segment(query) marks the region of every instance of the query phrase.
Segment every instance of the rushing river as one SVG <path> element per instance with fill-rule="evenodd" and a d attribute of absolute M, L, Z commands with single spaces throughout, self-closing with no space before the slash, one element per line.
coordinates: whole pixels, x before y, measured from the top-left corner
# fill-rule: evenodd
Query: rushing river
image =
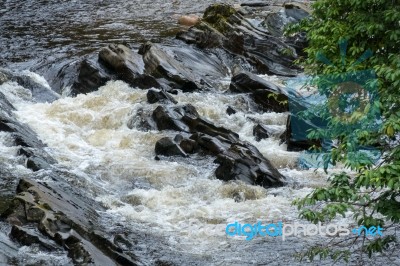
<path fill-rule="evenodd" d="M 17 108 L 17 115 L 21 121 L 30 125 L 38 135 L 48 146 L 47 150 L 59 163 L 58 167 L 80 176 L 80 180 L 68 180 L 73 184 L 80 187 L 108 208 L 105 222 L 112 226 L 122 223 L 140 236 L 152 235 L 154 240 L 138 239 L 137 253 L 145 258 L 159 258 L 176 264 L 223 265 L 288 265 L 301 264 L 292 257 L 293 253 L 301 250 L 306 244 L 315 243 L 316 239 L 297 237 L 285 242 L 272 238 L 259 238 L 246 242 L 243 237 L 226 237 L 225 226 L 236 221 L 243 223 L 255 223 L 259 221 L 298 221 L 298 210 L 290 203 L 296 198 L 307 195 L 314 188 L 325 184 L 327 175 L 321 170 L 301 170 L 297 164 L 300 153 L 286 151 L 286 144 L 279 145 L 279 136 L 285 129 L 287 113 L 253 113 L 244 95 L 225 95 L 231 76 L 220 80 L 221 88 L 220 92 L 179 93 L 176 98 L 180 104 L 191 103 L 196 107 L 200 114 L 218 126 L 222 126 L 238 133 L 242 139 L 255 145 L 290 182 L 286 187 L 270 189 L 233 182 L 226 183 L 215 178 L 214 172 L 217 166 L 211 157 L 192 156 L 178 161 L 171 159 L 155 160 L 154 148 L 156 141 L 165 136 L 175 137 L 176 132 L 143 131 L 138 126 L 138 112 L 152 112 L 156 106 L 146 103 L 146 91 L 131 87 L 120 81 L 109 82 L 96 92 L 74 98 L 66 97 L 52 103 L 32 103 L 29 91 L 14 83 L 4 83 L 0 88 Z M 26 71 L 47 87 L 46 78 L 64 64 L 90 54 L 109 43 L 127 43 L 134 47 L 146 40 L 165 42 L 179 30 L 176 20 L 180 14 L 201 14 L 208 5 L 217 1 L 203 0 L 194 2 L 185 0 L 167 1 L 108 1 L 104 0 L 72 1 L 7 1 L 0 2 L 0 25 L 1 65 L 17 71 Z M 29 176 L 30 171 L 23 167 L 14 147 L 6 147 L 7 134 L 3 132 L 0 136 L 0 160 L 14 176 Z M 47 265 L 62 265 L 71 263 L 64 253 L 54 254 L 49 258 L 25 247 L 14 247 L 10 245 L 10 250 L 17 250 L 27 265 L 33 258 Z M 256 142 L 253 135 L 253 127 L 260 122 L 275 132 L 271 138 Z M 281 86 L 285 82 L 274 76 L 261 76 Z M 228 105 L 239 111 L 235 114 L 228 116 L 225 111 Z M 0 236 L 7 233 L 8 227 L 0 224 Z M 234 3 L 238 1 L 222 1 Z"/>

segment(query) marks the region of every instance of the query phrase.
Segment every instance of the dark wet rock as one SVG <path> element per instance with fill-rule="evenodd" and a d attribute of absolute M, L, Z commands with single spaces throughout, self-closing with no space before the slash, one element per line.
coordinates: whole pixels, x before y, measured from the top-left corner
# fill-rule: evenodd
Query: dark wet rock
<path fill-rule="evenodd" d="M 57 163 L 57 161 L 53 158 L 46 152 L 42 149 L 25 147 L 21 147 L 18 152 L 18 155 L 24 156 L 26 159 L 26 168 L 30 169 L 35 172 L 44 169 L 50 169 L 52 165 Z"/>
<path fill-rule="evenodd" d="M 253 137 L 254 135 L 257 142 L 261 141 L 263 139 L 269 138 L 270 136 L 270 134 L 266 128 L 262 125 L 258 124 L 253 129 Z"/>
<path fill-rule="evenodd" d="M 211 28 L 209 29 L 205 29 L 203 30 L 193 27 L 186 31 L 182 31 L 177 34 L 176 38 L 184 41 L 189 44 L 196 44 L 199 48 L 203 49 L 208 48 L 214 48 L 221 47 L 223 44 L 224 36 Z"/>
<path fill-rule="evenodd" d="M 194 153 L 198 151 L 198 146 L 197 142 L 191 139 L 182 139 L 179 144 L 182 149 L 185 153 L 190 154 Z"/>
<path fill-rule="evenodd" d="M 194 80 L 195 79 L 194 75 L 187 70 L 181 63 L 169 55 L 164 51 L 157 45 L 148 42 L 141 47 L 140 52 L 143 56 L 146 72 L 147 73 L 157 78 L 166 78 L 166 79 L 176 83 L 179 87 L 179 89 L 183 88 L 184 91 L 193 91 L 197 90 L 201 87 L 199 82 L 195 83 Z"/>
<path fill-rule="evenodd" d="M 222 57 L 212 53 L 207 53 L 193 47 L 180 45 L 168 47 L 147 42 L 140 48 L 139 52 L 143 55 L 143 59 L 145 64 L 145 73 L 153 76 L 158 79 L 160 83 L 173 89 L 179 89 L 185 92 L 191 92 L 199 90 L 209 90 L 217 88 L 218 84 L 217 80 L 228 75 L 229 69 L 221 58 Z"/>
<path fill-rule="evenodd" d="M 184 138 L 181 134 L 177 134 L 174 138 L 174 140 L 176 143 L 180 143 Z"/>
<path fill-rule="evenodd" d="M 12 112 L 15 108 L 13 106 L 0 91 L 0 131 L 10 132 L 12 143 L 8 143 L 8 145 L 17 146 L 21 146 L 19 151 L 19 155 L 25 156 L 27 160 L 26 163 L 26 167 L 32 169 L 33 171 L 37 171 L 41 169 L 46 169 L 50 168 L 50 165 L 57 163 L 48 153 L 44 151 L 45 144 L 39 139 L 34 131 L 27 125 L 21 123 L 17 120 Z"/>
<path fill-rule="evenodd" d="M 265 187 L 276 187 L 285 185 L 285 178 L 271 164 L 254 146 L 246 143 L 235 143 L 227 150 L 225 152 L 218 155 L 216 162 L 220 164 L 216 171 L 216 177 L 224 181 L 235 180 L 240 180 L 246 183 L 254 185 L 259 185 Z"/>
<path fill-rule="evenodd" d="M 41 249 L 51 251 L 60 249 L 54 242 L 54 244 L 49 241 L 48 240 L 43 238 L 43 237 L 32 230 L 23 228 L 23 227 L 15 225 L 13 225 L 11 231 L 10 236 L 21 244 L 26 246 L 30 246 L 34 244 L 38 244 L 41 248 Z"/>
<path fill-rule="evenodd" d="M 123 76 L 125 73 L 127 79 L 134 78 L 129 76 L 131 75 L 143 74 L 144 70 L 144 63 L 141 56 L 135 53 L 129 48 L 124 45 L 120 44 L 119 45 L 115 44 L 111 44 L 106 47 L 102 48 L 99 53 L 99 58 L 104 62 L 111 68 L 117 72 L 120 72 Z"/>
<path fill-rule="evenodd" d="M 202 22 L 191 28 L 188 31 L 178 34 L 178 38 L 187 42 L 195 44 L 201 48 L 209 48 L 222 47 L 234 54 L 245 58 L 252 65 L 256 68 L 259 73 L 280 75 L 285 76 L 296 76 L 298 71 L 293 63 L 297 56 L 297 52 L 295 48 L 285 43 L 283 37 L 274 36 L 264 29 L 255 26 L 243 16 L 242 12 L 236 11 L 232 6 L 221 4 L 216 4 L 207 8 L 204 13 Z"/>
<path fill-rule="evenodd" d="M 231 81 L 230 88 L 230 92 L 249 93 L 255 102 L 265 111 L 284 112 L 289 111 L 288 98 L 287 94 L 285 91 L 274 84 L 263 79 L 254 74 L 244 71 L 234 76 Z"/>
<path fill-rule="evenodd" d="M 233 108 L 230 106 L 229 105 L 226 111 L 226 112 L 229 116 L 235 114 L 236 114 L 237 111 Z"/>
<path fill-rule="evenodd" d="M 152 88 L 157 88 L 161 85 L 151 76 L 144 74 L 144 63 L 142 57 L 138 54 L 134 53 L 131 49 L 123 45 L 110 44 L 106 47 L 102 48 L 99 53 L 99 59 L 119 77 L 117 78 L 126 82 L 132 86 L 141 88 L 145 89 Z"/>
<path fill-rule="evenodd" d="M 85 58 L 80 64 L 78 71 L 78 75 L 77 79 L 72 86 L 70 94 L 71 96 L 75 96 L 79 94 L 84 94 L 89 93 L 95 91 L 100 87 L 106 84 L 106 82 L 112 79 L 112 75 L 106 72 L 97 62 L 93 62 Z"/>
<path fill-rule="evenodd" d="M 179 135 L 174 140 L 167 138 L 162 139 L 165 143 L 163 146 L 173 149 L 172 155 L 180 154 L 182 149 L 188 153 L 192 153 L 197 152 L 199 148 L 206 153 L 217 157 L 216 163 L 220 164 L 216 172 L 216 177 L 224 181 L 233 180 L 240 180 L 249 184 L 256 185 L 260 185 L 266 187 L 281 186 L 285 184 L 285 179 L 257 149 L 249 143 L 240 141 L 237 134 L 227 129 L 221 127 L 217 127 L 211 123 L 201 118 L 194 107 L 190 104 L 186 105 L 170 107 L 162 106 L 157 107 L 153 114 L 153 118 L 157 125 L 159 130 L 174 130 L 187 133 L 194 133 L 188 140 Z M 177 150 L 177 141 L 181 149 Z"/>
<path fill-rule="evenodd" d="M 181 147 L 172 139 L 168 137 L 164 137 L 156 142 L 155 148 L 155 152 L 158 157 L 158 155 L 169 156 L 178 156 L 187 157 L 187 155 Z"/>
<path fill-rule="evenodd" d="M 163 103 L 167 103 L 171 102 L 172 103 L 177 104 L 177 102 L 168 92 L 161 90 L 149 89 L 146 96 L 149 103 L 152 104 L 159 102 Z"/>
<path fill-rule="evenodd" d="M 10 207 L 2 215 L 3 218 L 11 218 L 18 219 L 23 225 L 19 227 L 14 226 L 14 234 L 19 241 L 27 243 L 40 243 L 46 247 L 50 243 L 44 239 L 49 238 L 55 241 L 59 246 L 67 250 L 75 265 L 137 265 L 136 258 L 127 255 L 104 236 L 105 232 L 99 231 L 102 227 L 99 222 L 100 217 L 97 211 L 104 211 L 104 209 L 94 201 L 83 196 L 56 176 L 51 174 L 48 179 L 53 181 L 39 182 L 27 179 L 21 179 L 17 188 L 17 194 Z M 36 236 L 25 229 L 33 224 L 43 236 Z"/>
<path fill-rule="evenodd" d="M 19 255 L 19 248 L 16 243 L 12 242 L 3 232 L 0 232 L 0 265 L 10 265 L 9 263 L 11 260 Z M 2 226 L 1 222 L 0 226 Z"/>
<path fill-rule="evenodd" d="M 123 235 L 119 234 L 114 237 L 113 243 L 119 247 L 120 249 L 125 250 L 131 250 L 133 248 L 133 244 L 126 239 Z M 139 205 L 138 203 L 137 205 Z"/>
<path fill-rule="evenodd" d="M 32 75 L 27 72 L 14 72 L 4 69 L 0 69 L 0 85 L 6 81 L 12 81 L 17 83 L 21 86 L 31 91 L 32 95 L 32 100 L 36 102 L 52 102 L 60 98 L 60 95 L 56 93 L 52 90 L 48 84 L 43 84 Z"/>
<path fill-rule="evenodd" d="M 152 116 L 157 125 L 158 130 L 169 130 L 167 129 L 190 133 L 194 133 L 199 132 L 207 134 L 211 136 L 221 136 L 225 138 L 230 140 L 234 140 L 238 139 L 238 135 L 235 133 L 222 127 L 217 127 L 208 121 L 201 119 L 195 107 L 190 104 L 185 105 L 177 106 L 170 107 L 164 106 L 158 106 L 154 111 Z"/>
<path fill-rule="evenodd" d="M 302 3 L 294 2 L 287 2 L 283 5 L 285 9 L 286 10 L 284 10 L 288 17 L 294 19 L 296 23 L 297 22 L 307 17 L 311 14 L 312 10 L 303 4 Z M 286 22 L 289 23 L 291 22 Z"/>
<path fill-rule="evenodd" d="M 238 140 L 233 142 L 220 137 L 212 137 L 202 133 L 192 135 L 191 139 L 195 140 L 202 149 L 218 158 L 214 161 L 220 165 L 215 172 L 217 178 L 225 181 L 234 180 L 239 180 L 252 185 L 259 185 L 265 187 L 283 186 L 285 183 L 285 177 L 278 172 L 272 165 L 258 150 L 258 149 L 249 143 Z"/>
<path fill-rule="evenodd" d="M 194 133 L 190 138 L 190 139 L 195 140 L 198 145 L 205 151 L 215 156 L 216 156 L 224 152 L 224 151 L 228 149 L 233 142 L 223 138 L 216 136 L 218 137 L 213 137 L 206 134 L 198 133 Z"/>

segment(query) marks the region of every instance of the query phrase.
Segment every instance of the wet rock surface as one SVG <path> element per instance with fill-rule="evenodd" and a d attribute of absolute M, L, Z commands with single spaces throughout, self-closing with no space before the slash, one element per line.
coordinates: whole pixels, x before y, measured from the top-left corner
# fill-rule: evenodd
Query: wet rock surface
<path fill-rule="evenodd" d="M 19 154 L 24 156 L 27 159 L 26 164 L 27 167 L 35 171 L 42 169 L 50 168 L 50 165 L 57 163 L 47 152 L 42 149 L 46 146 L 40 139 L 39 140 L 36 134 L 29 126 L 19 122 L 14 115 L 13 111 L 15 110 L 14 106 L 10 103 L 4 94 L 0 92 L 0 131 L 7 132 L 10 134 L 10 146 L 20 146 Z"/>
<path fill-rule="evenodd" d="M 59 99 L 60 95 L 54 92 L 50 86 L 44 86 L 41 82 L 37 80 L 38 77 L 27 72 L 21 72 L 17 73 L 9 70 L 0 68 L 0 85 L 6 82 L 15 82 L 19 85 L 30 91 L 32 95 L 32 100 L 36 102 L 48 102 L 50 103 L 58 99 Z"/>
<path fill-rule="evenodd" d="M 35 234 L 20 226 L 14 225 L 11 234 L 17 241 L 24 245 L 38 244 L 45 249 L 55 249 L 59 246 L 67 250 L 75 265 L 137 265 L 135 258 L 124 254 L 121 249 L 116 246 L 106 238 L 106 233 L 101 231 L 101 227 L 98 220 L 100 217 L 96 211 L 105 210 L 94 201 L 84 197 L 75 189 L 66 184 L 55 175 L 49 175 L 50 181 L 37 182 L 27 179 L 21 179 L 17 188 L 17 194 L 9 209 L 2 214 L 3 218 L 17 222 L 23 226 L 34 225 L 37 230 L 46 237 L 54 241 L 57 245 L 50 243 L 42 237 Z"/>
<path fill-rule="evenodd" d="M 189 133 L 194 133 L 188 140 L 179 135 L 175 138 L 175 141 L 170 138 L 164 138 L 158 141 L 156 145 L 156 154 L 169 156 L 174 155 L 186 156 L 185 150 L 188 153 L 194 153 L 199 146 L 203 152 L 217 157 L 215 161 L 220 165 L 215 172 L 217 178 L 225 181 L 234 180 L 240 180 L 248 184 L 269 187 L 283 186 L 285 183 L 285 177 L 279 173 L 277 169 L 258 151 L 258 149 L 249 143 L 241 141 L 236 133 L 221 127 L 217 127 L 200 117 L 195 108 L 191 105 L 169 107 L 163 106 L 158 106 L 153 113 L 153 117 L 159 130 L 174 130 Z"/>
<path fill-rule="evenodd" d="M 158 141 L 157 142 L 155 146 L 155 151 L 156 155 L 171 156 L 180 156 L 185 157 L 187 156 L 185 152 L 172 138 L 166 137 L 164 138 L 163 138 Z"/>
<path fill-rule="evenodd" d="M 288 99 L 287 92 L 280 88 L 276 85 L 261 78 L 254 74 L 247 72 L 242 72 L 232 77 L 230 87 L 230 91 L 233 92 L 245 93 L 249 93 L 253 99 L 260 107 L 264 111 L 284 112 L 289 111 Z"/>
<path fill-rule="evenodd" d="M 294 76 L 298 73 L 293 63 L 297 56 L 296 49 L 286 43 L 282 35 L 272 34 L 265 28 L 253 24 L 248 21 L 243 14 L 244 12 L 235 10 L 232 6 L 221 4 L 215 4 L 206 9 L 201 23 L 178 35 L 179 38 L 189 43 L 193 43 L 203 48 L 222 47 L 236 55 L 244 56 L 246 59 L 259 73 L 286 76 Z"/>
<path fill-rule="evenodd" d="M 89 93 L 97 90 L 101 86 L 105 85 L 107 81 L 112 80 L 112 75 L 108 73 L 100 66 L 98 62 L 95 62 L 88 59 L 84 59 L 80 64 L 78 71 L 78 75 L 77 79 L 72 86 L 70 94 L 71 96 L 75 96 L 82 93 L 83 94 Z"/>
<path fill-rule="evenodd" d="M 150 89 L 149 89 L 146 96 L 149 103 L 152 104 L 160 102 L 161 103 L 172 103 L 176 104 L 178 102 L 167 92 L 162 90 Z"/>

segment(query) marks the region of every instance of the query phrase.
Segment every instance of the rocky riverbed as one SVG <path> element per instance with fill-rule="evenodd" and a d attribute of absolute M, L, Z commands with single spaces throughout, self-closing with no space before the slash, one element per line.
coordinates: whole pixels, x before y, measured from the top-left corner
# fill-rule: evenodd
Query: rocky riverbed
<path fill-rule="evenodd" d="M 225 235 L 225 226 L 235 221 L 250 223 L 261 221 L 298 221 L 297 212 L 291 201 L 308 193 L 314 188 L 325 184 L 327 175 L 320 169 L 310 169 L 298 161 L 301 154 L 312 145 L 321 145 L 319 140 L 307 140 L 292 133 L 292 124 L 300 123 L 295 115 L 290 113 L 289 102 L 299 110 L 306 109 L 309 103 L 289 82 L 303 73 L 294 63 L 306 45 L 305 36 L 283 36 L 284 26 L 307 16 L 311 10 L 302 3 L 256 2 L 213 4 L 209 0 L 190 6 L 179 2 L 115 3 L 108 2 L 60 4 L 5 1 L 0 7 L 5 52 L 0 73 L 0 265 L 301 265 L 294 255 L 309 245 L 330 239 L 293 237 L 286 241 L 269 238 L 258 238 L 248 242 L 240 237 L 231 238 Z M 180 14 L 201 14 L 201 20 L 193 27 L 176 26 Z M 31 7 L 34 17 L 16 22 L 12 16 Z M 161 13 L 152 20 L 138 10 Z M 301 121 L 304 131 L 315 125 L 310 121 Z M 34 38 L 27 38 L 27 31 L 36 25 Z M 315 263 L 320 265 L 332 263 L 327 261 Z"/>

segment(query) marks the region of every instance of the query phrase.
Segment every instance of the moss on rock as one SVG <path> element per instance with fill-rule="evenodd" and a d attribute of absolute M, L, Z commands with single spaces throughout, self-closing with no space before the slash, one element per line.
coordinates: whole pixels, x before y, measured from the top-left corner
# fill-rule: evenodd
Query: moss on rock
<path fill-rule="evenodd" d="M 219 31 L 219 32 L 224 33 L 230 28 L 228 23 L 228 19 L 233 15 L 236 14 L 236 11 L 232 6 L 224 4 L 216 4 L 209 6 L 205 11 L 203 17 L 203 21 L 210 24 L 213 27 Z"/>

